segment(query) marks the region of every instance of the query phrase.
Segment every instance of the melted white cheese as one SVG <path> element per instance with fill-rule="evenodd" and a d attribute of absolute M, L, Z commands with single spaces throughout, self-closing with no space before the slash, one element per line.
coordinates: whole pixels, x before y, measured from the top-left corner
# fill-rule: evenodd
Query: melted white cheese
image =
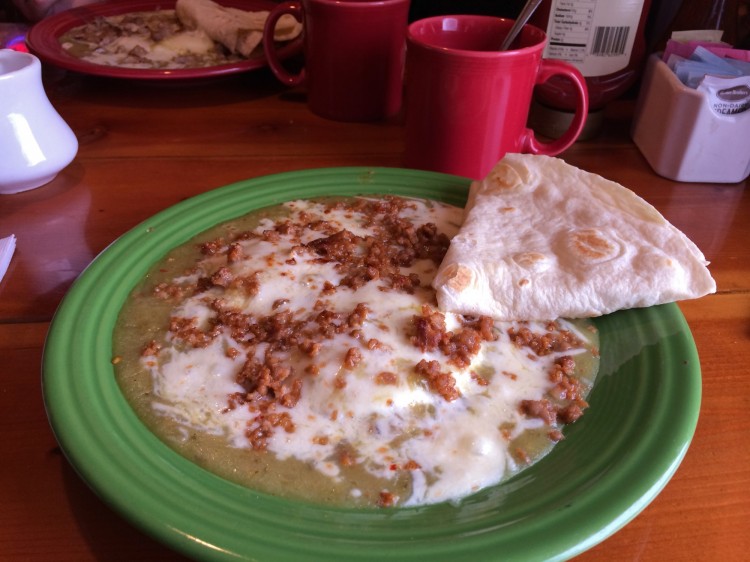
<path fill-rule="evenodd" d="M 345 444 L 357 451 L 357 462 L 378 477 L 393 479 L 396 468 L 414 462 L 421 468 L 412 471 L 413 493 L 404 503 L 412 505 L 454 500 L 497 482 L 516 469 L 508 441 L 543 422 L 520 414 L 519 401 L 541 399 L 551 386 L 547 373 L 556 356 L 530 358 L 527 352 L 511 344 L 504 328 L 498 330 L 499 340 L 484 343 L 470 367 L 452 372 L 462 396 L 450 403 L 409 374 L 420 359 L 439 360 L 444 371 L 449 367 L 441 352 L 425 353 L 410 343 L 408 329 L 413 316 L 420 313 L 423 302 L 433 303 L 432 289 L 421 289 L 412 295 L 392 290 L 385 292 L 381 282 L 369 282 L 356 291 L 341 286 L 329 299 L 336 310 L 349 311 L 361 302 L 371 309 L 363 326 L 364 342 L 374 337 L 385 346 L 371 350 L 347 334 L 339 334 L 325 344 L 316 358 L 297 356 L 290 358 L 299 373 L 312 361 L 321 368 L 317 375 L 303 377 L 302 397 L 295 407 L 287 410 L 296 428 L 290 434 L 278 428 L 268 443 L 268 451 L 281 459 L 294 458 L 309 463 L 332 478 L 339 478 L 339 468 L 335 461 L 337 447 Z M 169 346 L 161 351 L 157 365 L 150 365 L 159 410 L 191 428 L 226 436 L 233 447 L 250 447 L 245 431 L 255 414 L 243 407 L 227 410 L 227 395 L 244 390 L 234 380 L 246 357 L 228 358 L 223 350 L 230 346 L 242 351 L 242 345 L 225 334 L 206 348 L 181 351 Z M 332 263 L 314 263 L 314 256 L 292 250 L 296 243 L 284 236 L 277 244 L 253 238 L 241 242 L 247 259 L 229 266 L 236 275 L 259 274 L 260 292 L 254 297 L 230 291 L 222 295 L 233 306 L 260 316 L 271 314 L 274 301 L 289 299 L 282 309 L 311 312 L 325 281 L 337 285 L 341 277 Z M 439 204 L 430 207 L 420 202 L 408 213 L 415 224 L 434 222 L 447 236 L 453 236 L 461 219 L 461 210 Z M 336 210 L 324 214 L 319 204 L 296 202 L 288 205 L 294 219 L 300 211 L 334 222 L 358 235 L 368 234 L 367 229 L 351 220 L 351 212 Z M 199 325 L 207 322 L 214 313 L 206 306 L 203 293 L 186 300 L 172 315 L 198 319 Z M 424 259 L 411 268 L 421 276 L 426 288 L 437 267 Z M 355 346 L 364 358 L 352 371 L 343 366 L 346 351 Z M 375 376 L 384 371 L 398 373 L 397 385 L 376 385 Z M 488 379 L 489 385 L 481 386 L 470 374 L 478 369 Z M 323 235 L 319 232 L 305 231 L 303 243 Z M 450 313 L 445 317 L 449 329 L 460 324 Z M 335 385 L 338 374 L 347 382 L 343 389 Z M 258 234 L 270 226 L 266 223 L 257 229 Z M 297 264 L 286 263 L 293 256 Z"/>

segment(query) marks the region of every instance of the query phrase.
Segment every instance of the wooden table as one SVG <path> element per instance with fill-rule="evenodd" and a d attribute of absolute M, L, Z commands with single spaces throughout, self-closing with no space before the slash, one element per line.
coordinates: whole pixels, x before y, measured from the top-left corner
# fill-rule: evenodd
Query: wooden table
<path fill-rule="evenodd" d="M 45 337 L 52 315 L 71 284 L 92 259 L 119 236 L 153 214 L 193 195 L 243 179 L 292 170 L 339 166 L 401 166 L 403 129 L 398 119 L 386 123 L 348 124 L 322 120 L 306 110 L 304 92 L 282 88 L 266 70 L 207 83 L 156 85 L 85 77 L 47 69 L 46 82 L 50 100 L 79 137 L 80 149 L 75 160 L 48 186 L 22 194 L 0 197 L 0 237 L 14 233 L 18 238 L 18 249 L 0 289 L 0 560 L 176 560 L 182 558 L 134 528 L 96 497 L 66 462 L 47 422 L 40 386 L 40 365 Z M 683 464 L 661 494 L 637 518 L 609 539 L 580 556 L 580 560 L 733 561 L 750 559 L 750 236 L 750 198 L 746 182 L 733 185 L 682 184 L 655 175 L 628 136 L 632 100 L 610 106 L 602 136 L 578 143 L 563 155 L 568 162 L 628 186 L 657 207 L 674 224 L 690 236 L 706 254 L 718 284 L 718 294 L 679 304 L 690 325 L 700 354 L 703 371 L 703 403 L 696 435 Z"/>

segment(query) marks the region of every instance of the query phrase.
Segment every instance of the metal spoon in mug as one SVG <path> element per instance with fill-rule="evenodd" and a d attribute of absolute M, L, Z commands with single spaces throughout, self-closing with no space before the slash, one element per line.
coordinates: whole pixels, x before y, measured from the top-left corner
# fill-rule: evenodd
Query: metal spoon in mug
<path fill-rule="evenodd" d="M 504 40 L 499 50 L 502 51 L 508 50 L 513 41 L 534 12 L 540 4 L 542 0 L 528 0 L 518 17 L 515 21 L 508 34 Z"/>

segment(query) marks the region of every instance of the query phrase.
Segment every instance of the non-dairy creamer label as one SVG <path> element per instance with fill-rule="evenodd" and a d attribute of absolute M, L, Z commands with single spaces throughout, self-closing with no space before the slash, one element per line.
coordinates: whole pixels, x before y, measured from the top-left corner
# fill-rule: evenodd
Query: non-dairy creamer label
<path fill-rule="evenodd" d="M 734 115 L 742 113 L 750 109 L 750 76 L 745 76 L 737 78 L 730 78 L 708 75 L 702 81 L 697 89 L 706 93 L 710 107 L 716 113 L 722 115 Z"/>

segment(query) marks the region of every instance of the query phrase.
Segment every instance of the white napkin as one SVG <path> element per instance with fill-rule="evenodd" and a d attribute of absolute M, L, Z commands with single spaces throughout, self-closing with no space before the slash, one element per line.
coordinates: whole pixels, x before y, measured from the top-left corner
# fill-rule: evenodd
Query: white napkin
<path fill-rule="evenodd" d="M 16 243 L 16 237 L 12 234 L 8 237 L 0 239 L 0 282 L 6 273 L 6 272 L 15 249 Z"/>

